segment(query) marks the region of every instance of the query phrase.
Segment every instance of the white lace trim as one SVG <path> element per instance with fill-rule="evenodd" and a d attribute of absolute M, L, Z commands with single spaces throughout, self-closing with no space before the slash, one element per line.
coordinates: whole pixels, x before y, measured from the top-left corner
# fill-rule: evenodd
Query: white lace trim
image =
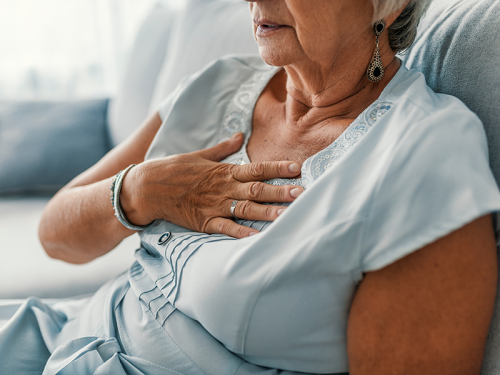
<path fill-rule="evenodd" d="M 316 154 L 307 159 L 303 164 L 302 171 L 302 177 L 306 182 L 306 186 L 313 182 L 342 158 L 353 149 L 354 145 L 366 134 L 373 125 L 389 111 L 392 106 L 392 102 L 376 102 L 366 109 L 332 144 Z"/>

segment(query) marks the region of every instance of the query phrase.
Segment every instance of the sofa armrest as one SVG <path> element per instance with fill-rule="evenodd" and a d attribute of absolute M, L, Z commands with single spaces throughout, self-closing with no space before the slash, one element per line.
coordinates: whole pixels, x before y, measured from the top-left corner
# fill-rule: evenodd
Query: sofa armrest
<path fill-rule="evenodd" d="M 96 100 L 60 101 L 0 101 L 0 196 L 18 195 L 51 195 L 79 174 L 97 162 L 110 148 L 109 133 L 106 122 L 108 103 L 108 99 Z"/>
<path fill-rule="evenodd" d="M 40 244 L 37 233 L 37 228 L 45 206 L 50 198 L 44 197 L 0 198 L 0 306 L 1 299 L 24 298 L 35 296 L 42 298 L 64 298 L 93 293 L 103 284 L 128 269 L 133 264 L 135 251 L 140 245 L 140 240 L 137 234 L 127 238 L 118 245 L 113 251 L 86 264 L 76 265 L 49 258 Z"/>

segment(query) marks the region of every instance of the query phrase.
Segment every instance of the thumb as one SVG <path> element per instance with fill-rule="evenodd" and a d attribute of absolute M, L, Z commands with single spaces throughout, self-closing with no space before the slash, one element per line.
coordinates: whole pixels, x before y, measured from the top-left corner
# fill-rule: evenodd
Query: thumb
<path fill-rule="evenodd" d="M 244 138 L 243 133 L 235 133 L 231 138 L 213 147 L 202 150 L 197 153 L 204 158 L 209 160 L 218 162 L 223 159 L 236 152 L 240 149 L 243 143 Z"/>

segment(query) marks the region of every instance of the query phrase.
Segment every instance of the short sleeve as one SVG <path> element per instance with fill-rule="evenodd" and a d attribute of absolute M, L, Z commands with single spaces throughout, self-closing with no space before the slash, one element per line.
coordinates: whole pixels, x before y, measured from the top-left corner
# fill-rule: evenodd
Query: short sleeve
<path fill-rule="evenodd" d="M 489 166 L 486 138 L 481 121 L 463 105 L 463 110 L 447 111 L 443 110 L 412 125 L 394 150 L 389 162 L 374 192 L 364 234 L 361 267 L 362 272 L 378 270 L 454 231 L 482 216 L 500 210 L 500 193 Z"/>
<path fill-rule="evenodd" d="M 160 131 L 157 132 L 153 141 L 148 150 L 146 154 L 145 160 L 149 160 L 155 158 L 153 154 L 154 146 L 158 141 L 159 135 L 161 130 L 165 125 L 165 121 L 168 117 L 174 106 L 176 101 L 179 96 L 192 80 L 190 76 L 183 78 L 179 83 L 175 90 L 168 95 L 165 99 L 163 99 L 158 108 L 157 111 L 162 123 L 160 127 Z"/>
<path fill-rule="evenodd" d="M 246 82 L 259 76 L 255 74 L 270 74 L 275 71 L 260 60 L 260 65 L 255 66 L 256 56 L 241 57 L 235 56 L 226 56 L 209 64 L 206 68 L 184 79 L 178 86 L 161 104 L 158 110 L 162 123 L 146 155 L 146 160 L 156 159 L 184 153 L 192 152 L 214 146 L 223 140 L 221 136 L 224 127 L 226 114 L 229 109 L 229 105 L 240 88 Z M 235 131 L 245 124 L 239 124 L 234 130 Z"/>
<path fill-rule="evenodd" d="M 182 79 L 172 93 L 165 98 L 160 104 L 158 108 L 158 113 L 162 121 L 163 122 L 168 115 L 172 109 L 176 99 L 182 91 L 192 83 L 201 74 L 197 73 L 183 78 Z"/>

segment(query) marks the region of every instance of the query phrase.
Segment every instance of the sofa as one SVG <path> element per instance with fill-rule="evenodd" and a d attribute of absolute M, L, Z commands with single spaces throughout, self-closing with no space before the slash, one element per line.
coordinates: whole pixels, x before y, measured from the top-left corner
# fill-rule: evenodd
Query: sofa
<path fill-rule="evenodd" d="M 251 33 L 251 23 L 246 4 L 238 0 L 191 0 L 181 9 L 173 9 L 164 1 L 159 1 L 145 18 L 138 31 L 125 67 L 118 94 L 113 98 L 60 102 L 47 101 L 39 102 L 0 101 L 0 299 L 25 298 L 31 296 L 46 298 L 63 298 L 89 294 L 95 291 L 106 281 L 125 271 L 134 261 L 133 254 L 139 243 L 137 235 L 124 240 L 114 251 L 86 265 L 72 265 L 48 258 L 42 248 L 37 237 L 37 227 L 43 208 L 53 194 L 73 178 L 95 163 L 107 152 L 127 137 L 149 116 L 154 113 L 159 104 L 185 75 L 193 74 L 211 61 L 225 54 L 258 53 L 257 47 Z M 205 17 L 212 13 L 211 22 Z M 220 39 L 221 32 L 228 36 Z M 180 30 L 191 30 L 187 34 Z"/>
<path fill-rule="evenodd" d="M 145 118 L 153 113 L 184 76 L 195 72 L 214 59 L 226 54 L 257 53 L 257 48 L 251 34 L 251 25 L 246 3 L 241 0 L 188 0 L 184 8 L 175 11 L 160 3 L 153 8 L 138 32 L 123 77 L 120 89 L 115 98 L 73 102 L 0 102 L 0 275 L 0 299 L 22 298 L 32 295 L 48 298 L 65 298 L 91 293 L 107 280 L 124 271 L 133 261 L 133 253 L 138 244 L 137 235 L 127 239 L 109 254 L 86 265 L 74 266 L 50 259 L 43 253 L 36 235 L 37 222 L 50 194 L 101 157 L 111 148 L 129 136 Z M 417 39 L 412 48 L 400 57 L 408 68 L 416 68 L 424 73 L 431 88 L 438 92 L 457 96 L 482 119 L 488 138 L 491 168 L 500 184 L 500 23 L 500 0 L 435 0 L 419 27 Z M 498 297 L 482 370 L 483 375 L 500 374 L 500 306 Z M 500 221 L 495 215 L 495 229 L 500 239 Z"/>

